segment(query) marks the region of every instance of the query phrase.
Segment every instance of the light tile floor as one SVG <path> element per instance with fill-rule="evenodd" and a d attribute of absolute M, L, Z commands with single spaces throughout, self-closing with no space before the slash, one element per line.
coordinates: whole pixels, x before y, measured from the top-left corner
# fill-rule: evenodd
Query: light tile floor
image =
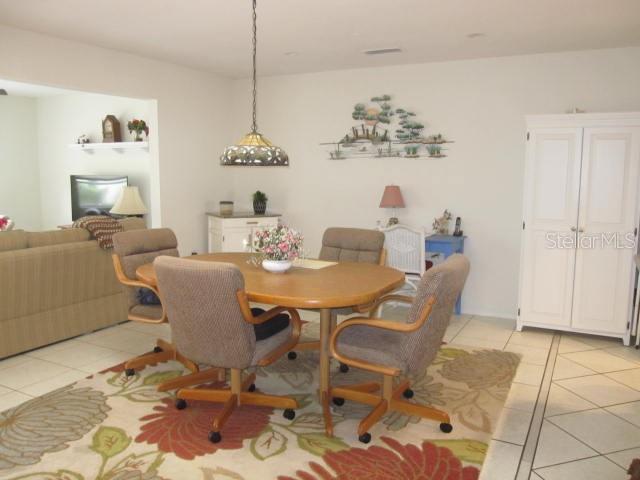
<path fill-rule="evenodd" d="M 523 357 L 500 420 L 495 430 L 480 480 L 510 480 L 516 477 L 530 430 L 534 410 L 539 402 L 547 402 L 530 479 L 549 480 L 572 478 L 607 480 L 627 479 L 625 471 L 632 458 L 640 457 L 640 352 L 622 345 L 615 340 L 569 334 L 560 334 L 550 390 L 539 395 L 555 332 L 536 330 L 514 331 L 515 321 L 488 317 L 462 315 L 453 317 L 444 340 L 452 345 L 468 345 L 516 352 Z M 170 339 L 169 327 L 128 322 L 0 361 L 0 412 L 36 396 L 44 394 L 149 350 L 157 338 Z M 302 315 L 312 320 L 314 313 Z"/>

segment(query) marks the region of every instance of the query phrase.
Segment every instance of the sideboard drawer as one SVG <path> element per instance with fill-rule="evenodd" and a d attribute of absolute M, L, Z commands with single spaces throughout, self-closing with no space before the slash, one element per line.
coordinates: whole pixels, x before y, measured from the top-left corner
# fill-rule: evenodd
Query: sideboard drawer
<path fill-rule="evenodd" d="M 241 218 L 225 218 L 213 217 L 209 216 L 209 230 L 215 229 L 219 229 L 247 227 L 270 227 L 278 225 L 278 217 Z"/>

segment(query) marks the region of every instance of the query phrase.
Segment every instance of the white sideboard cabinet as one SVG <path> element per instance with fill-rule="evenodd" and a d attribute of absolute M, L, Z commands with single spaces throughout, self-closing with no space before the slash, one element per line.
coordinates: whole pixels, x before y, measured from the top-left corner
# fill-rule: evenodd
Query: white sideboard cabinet
<path fill-rule="evenodd" d="M 637 248 L 639 216 L 640 134 L 640 113 L 605 114 L 536 115 L 527 117 L 527 148 L 524 186 L 520 288 L 517 329 L 530 326 L 616 337 L 628 344 L 629 340 L 635 277 L 634 258 Z"/>
<path fill-rule="evenodd" d="M 268 213 L 261 215 L 245 212 L 239 212 L 231 215 L 225 216 L 215 213 L 207 213 L 208 219 L 208 252 L 248 252 L 253 250 L 253 235 L 256 230 L 278 226 L 280 214 L 272 213 Z"/>

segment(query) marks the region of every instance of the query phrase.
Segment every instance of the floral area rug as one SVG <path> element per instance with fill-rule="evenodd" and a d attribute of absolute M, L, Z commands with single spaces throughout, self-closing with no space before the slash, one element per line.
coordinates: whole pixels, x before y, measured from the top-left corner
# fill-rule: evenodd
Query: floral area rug
<path fill-rule="evenodd" d="M 295 362 L 284 358 L 269 367 L 257 369 L 258 390 L 278 394 L 293 394 L 301 405 L 294 420 L 285 420 L 281 411 L 263 407 L 241 406 L 231 417 L 222 431 L 223 441 L 217 444 L 210 443 L 207 438 L 213 416 L 220 411 L 221 405 L 192 401 L 184 411 L 175 409 L 173 393 L 157 393 L 155 385 L 184 373 L 180 364 L 170 362 L 147 368 L 130 378 L 125 376 L 121 365 L 30 401 L 0 414 L 0 478 L 16 480 L 159 480 L 163 479 L 228 480 L 272 479 L 285 480 L 377 480 L 396 479 L 473 480 L 478 478 L 489 442 L 512 382 L 519 360 L 515 353 L 443 346 L 435 362 L 415 379 L 413 401 L 432 405 L 450 412 L 454 429 L 449 435 L 440 432 L 437 423 L 394 413 L 388 415 L 370 431 L 374 439 L 367 446 L 357 441 L 357 422 L 370 408 L 347 401 L 342 407 L 334 407 L 335 437 L 324 436 L 323 418 L 316 397 L 318 356 L 313 352 L 299 354 Z M 353 368 L 344 375 L 334 366 L 332 375 L 334 384 L 361 382 L 374 377 Z"/>

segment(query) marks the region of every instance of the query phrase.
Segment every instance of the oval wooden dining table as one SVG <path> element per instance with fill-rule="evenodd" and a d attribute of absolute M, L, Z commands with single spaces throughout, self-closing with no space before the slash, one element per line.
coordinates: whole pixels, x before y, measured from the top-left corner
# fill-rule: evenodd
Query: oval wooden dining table
<path fill-rule="evenodd" d="M 320 355 L 319 370 L 320 376 L 319 397 L 323 410 L 327 435 L 334 434 L 329 405 L 329 390 L 330 364 L 329 343 L 332 326 L 332 310 L 370 304 L 378 298 L 404 284 L 405 278 L 403 273 L 393 268 L 367 263 L 340 262 L 321 268 L 293 267 L 284 274 L 269 273 L 252 261 L 252 253 L 212 253 L 185 257 L 194 261 L 224 262 L 236 265 L 244 275 L 246 292 L 250 301 L 281 306 L 304 309 L 318 309 L 320 313 Z M 159 286 L 152 263 L 140 266 L 135 273 L 139 280 L 155 287 Z"/>

